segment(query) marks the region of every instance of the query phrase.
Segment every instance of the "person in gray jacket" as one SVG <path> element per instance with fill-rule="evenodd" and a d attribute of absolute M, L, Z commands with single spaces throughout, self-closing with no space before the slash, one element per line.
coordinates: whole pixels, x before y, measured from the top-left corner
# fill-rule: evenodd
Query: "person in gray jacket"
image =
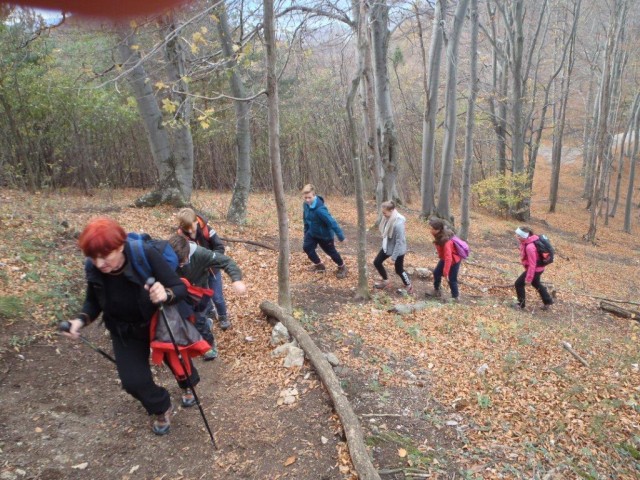
<path fill-rule="evenodd" d="M 168 239 L 169 244 L 178 256 L 179 266 L 176 272 L 180 277 L 184 277 L 193 285 L 203 288 L 208 288 L 208 279 L 212 269 L 223 270 L 232 280 L 232 286 L 236 293 L 241 294 L 246 293 L 246 287 L 242 279 L 242 273 L 235 261 L 226 255 L 206 249 L 188 240 L 183 235 L 175 234 Z M 201 303 L 193 307 L 196 314 L 196 327 L 203 337 L 212 347 L 203 357 L 205 361 L 214 360 L 218 355 L 214 336 L 211 328 L 213 323 L 208 323 L 205 314 L 207 305 L 211 297 L 203 297 Z"/>
<path fill-rule="evenodd" d="M 382 235 L 382 246 L 373 263 L 382 278 L 382 282 L 374 284 L 374 288 L 383 289 L 389 288 L 390 282 L 385 268 L 383 262 L 389 258 L 393 259 L 396 273 L 401 278 L 406 290 L 408 294 L 413 294 L 413 287 L 409 277 L 404 268 L 404 258 L 407 251 L 407 247 L 405 229 L 406 218 L 397 211 L 394 201 L 388 201 L 381 204 L 383 217 L 380 223 L 379 228 Z"/>

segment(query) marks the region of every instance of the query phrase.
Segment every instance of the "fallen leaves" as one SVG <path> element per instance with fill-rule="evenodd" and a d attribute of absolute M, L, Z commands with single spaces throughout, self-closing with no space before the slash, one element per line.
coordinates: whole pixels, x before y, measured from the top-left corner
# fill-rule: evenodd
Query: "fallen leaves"
<path fill-rule="evenodd" d="M 289 456 L 284 463 L 285 468 L 286 467 L 291 465 L 295 463 L 297 459 L 297 457 L 295 456 Z"/>

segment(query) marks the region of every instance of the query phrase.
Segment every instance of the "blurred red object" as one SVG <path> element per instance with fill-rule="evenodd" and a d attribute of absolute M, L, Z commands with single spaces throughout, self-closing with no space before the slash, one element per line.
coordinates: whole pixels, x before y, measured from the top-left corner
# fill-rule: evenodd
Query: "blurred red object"
<path fill-rule="evenodd" d="M 187 2 L 189 0 L 105 0 L 101 1 L 87 0 L 13 0 L 9 3 L 26 7 L 38 8 L 68 12 L 76 14 L 95 17 L 116 18 L 128 17 L 159 12 L 168 8 L 176 7 Z"/>

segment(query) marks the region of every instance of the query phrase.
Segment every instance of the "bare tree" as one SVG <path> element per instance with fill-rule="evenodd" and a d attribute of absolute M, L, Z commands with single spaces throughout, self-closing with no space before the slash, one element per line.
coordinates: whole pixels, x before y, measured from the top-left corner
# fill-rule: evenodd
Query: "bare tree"
<path fill-rule="evenodd" d="M 609 23 L 602 76 L 600 86 L 598 112 L 598 122 L 595 133 L 597 154 L 596 158 L 597 162 L 593 188 L 590 198 L 590 219 L 588 232 L 585 236 L 586 240 L 594 242 L 596 237 L 598 210 L 605 191 L 607 170 L 610 163 L 609 158 L 610 135 L 608 135 L 610 109 L 612 105 L 612 85 L 616 80 L 614 76 L 615 71 L 614 66 L 616 51 L 620 46 L 619 40 L 624 28 L 628 7 L 627 0 L 614 0 Z"/>
<path fill-rule="evenodd" d="M 357 68 L 346 98 L 346 104 L 347 120 L 350 148 L 354 173 L 358 227 L 357 231 L 358 243 L 358 285 L 355 298 L 362 299 L 369 299 L 370 295 L 366 273 L 366 222 L 362 166 L 360 156 L 358 155 L 359 145 L 357 137 L 356 123 L 354 119 L 353 105 L 365 67 L 364 57 L 367 53 L 366 42 L 367 33 L 366 14 L 364 7 L 365 0 L 352 0 L 353 11 L 357 26 Z"/>
<path fill-rule="evenodd" d="M 454 16 L 452 28 L 447 40 L 446 58 L 447 62 L 447 81 L 445 99 L 445 135 L 442 153 L 441 171 L 437 210 L 437 216 L 453 223 L 453 216 L 451 215 L 449 201 L 455 151 L 457 120 L 457 97 L 456 92 L 459 57 L 458 53 L 459 41 L 468 6 L 470 0 L 459 0 Z"/>
<path fill-rule="evenodd" d="M 227 67 L 230 71 L 229 79 L 231 91 L 234 97 L 234 106 L 236 117 L 236 177 L 232 196 L 227 213 L 227 219 L 234 223 L 241 224 L 246 221 L 247 206 L 251 185 L 251 137 L 250 126 L 251 104 L 249 100 L 241 100 L 246 97 L 246 90 L 238 72 L 238 67 L 229 25 L 226 5 L 221 4 L 217 11 L 217 28 L 224 56 L 227 60 Z"/>
<path fill-rule="evenodd" d="M 475 121 L 475 107 L 478 88 L 478 75 L 477 71 L 478 55 L 478 33 L 479 29 L 478 12 L 478 0 L 472 0 L 469 7 L 471 27 L 471 33 L 470 48 L 471 52 L 470 65 L 469 94 L 467 106 L 467 112 L 465 132 L 465 155 L 463 171 L 461 209 L 461 228 L 459 234 L 460 237 L 466 240 L 468 239 L 470 220 L 470 213 L 471 177 L 473 162 L 473 128 Z"/>
<path fill-rule="evenodd" d="M 625 156 L 631 157 L 631 142 L 635 140 L 634 135 L 634 123 L 640 107 L 640 93 L 637 93 L 632 104 L 627 126 L 619 141 L 614 140 L 614 144 L 620 149 L 619 154 L 618 172 L 617 177 L 615 193 L 615 198 L 613 206 L 608 216 L 614 217 L 616 213 L 619 201 L 624 163 Z"/>
<path fill-rule="evenodd" d="M 574 1 L 573 18 L 573 25 L 569 35 L 568 48 L 566 67 L 563 71 L 563 75 L 560 82 L 560 95 L 557 108 L 554 108 L 554 124 L 552 150 L 551 160 L 552 162 L 552 170 L 550 190 L 550 202 L 549 213 L 555 212 L 558 196 L 558 192 L 564 132 L 566 120 L 566 114 L 571 82 L 571 78 L 575 61 L 575 45 L 578 20 L 580 14 L 581 0 Z M 566 15 L 565 13 L 562 24 L 566 24 Z"/>
<path fill-rule="evenodd" d="M 422 153 L 421 194 L 422 199 L 421 214 L 422 218 L 429 218 L 435 211 L 435 140 L 436 118 L 438 107 L 438 97 L 440 69 L 444 38 L 444 13 L 446 6 L 446 0 L 436 0 L 434 7 L 433 26 L 429 55 L 429 75 L 424 74 L 424 86 L 426 98 L 423 120 Z M 427 62 L 423 54 L 423 69 L 427 68 Z"/>
<path fill-rule="evenodd" d="M 638 154 L 640 150 L 640 106 L 636 111 L 634 124 L 633 135 L 634 145 L 630 160 L 630 168 L 629 179 L 625 209 L 624 223 L 623 230 L 627 233 L 631 234 L 631 216 L 635 176 L 635 172 Z"/>
<path fill-rule="evenodd" d="M 292 308 L 292 303 L 290 287 L 289 262 L 290 255 L 289 230 L 285 195 L 282 174 L 280 150 L 279 105 L 277 79 L 275 70 L 276 56 L 276 47 L 273 0 L 265 0 L 263 4 L 264 18 L 263 22 L 266 57 L 268 113 L 269 155 L 271 163 L 272 178 L 278 218 L 279 234 L 278 279 L 278 303 L 285 311 L 290 312 Z"/>
<path fill-rule="evenodd" d="M 377 126 L 380 132 L 380 149 L 384 175 L 383 177 L 384 197 L 389 200 L 400 201 L 396 185 L 398 170 L 398 141 L 392 106 L 389 76 L 388 71 L 388 50 L 390 33 L 388 28 L 389 18 L 389 7 L 386 0 L 374 0 L 370 9 L 370 21 L 373 62 L 374 86 L 376 102 Z"/>

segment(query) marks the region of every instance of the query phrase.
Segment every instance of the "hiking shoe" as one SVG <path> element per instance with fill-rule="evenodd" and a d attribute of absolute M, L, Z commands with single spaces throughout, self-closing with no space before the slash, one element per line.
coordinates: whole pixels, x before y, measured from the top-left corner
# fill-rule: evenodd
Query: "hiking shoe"
<path fill-rule="evenodd" d="M 346 265 L 342 264 L 344 265 L 338 267 L 336 273 L 336 277 L 339 279 L 343 279 L 347 277 L 347 269 Z"/>
<path fill-rule="evenodd" d="M 182 394 L 181 403 L 184 408 L 188 408 L 193 406 L 196 405 L 196 401 L 195 396 L 191 388 L 186 388 L 182 390 Z"/>
<path fill-rule="evenodd" d="M 204 353 L 203 358 L 204 361 L 211 361 L 217 358 L 218 357 L 218 353 L 217 348 L 213 347 L 211 349 Z"/>
<path fill-rule="evenodd" d="M 231 322 L 226 315 L 221 315 L 219 318 L 219 322 L 220 328 L 224 331 L 230 328 L 231 326 Z"/>
<path fill-rule="evenodd" d="M 414 289 L 413 284 L 409 284 L 411 285 L 405 286 L 406 293 L 409 295 L 413 295 L 414 293 Z"/>
<path fill-rule="evenodd" d="M 153 415 L 152 430 L 156 435 L 164 435 L 168 433 L 170 429 L 170 418 L 173 412 L 173 407 L 174 406 L 170 405 L 167 411 L 161 414 Z"/>
<path fill-rule="evenodd" d="M 316 264 L 315 264 L 309 268 L 310 271 L 315 272 L 322 273 L 326 271 L 326 267 L 323 262 Z"/>
<path fill-rule="evenodd" d="M 541 308 L 542 311 L 546 311 L 550 310 L 551 304 L 544 304 Z"/>
<path fill-rule="evenodd" d="M 389 288 L 391 284 L 392 283 L 388 280 L 384 280 L 382 281 L 374 284 L 374 288 L 383 290 Z"/>
<path fill-rule="evenodd" d="M 442 296 L 442 293 L 440 289 L 430 289 L 424 294 L 428 297 L 439 298 Z"/>
<path fill-rule="evenodd" d="M 519 302 L 515 302 L 510 305 L 511 307 L 512 308 L 518 310 L 524 310 L 525 308 L 525 306 L 520 304 Z"/>

